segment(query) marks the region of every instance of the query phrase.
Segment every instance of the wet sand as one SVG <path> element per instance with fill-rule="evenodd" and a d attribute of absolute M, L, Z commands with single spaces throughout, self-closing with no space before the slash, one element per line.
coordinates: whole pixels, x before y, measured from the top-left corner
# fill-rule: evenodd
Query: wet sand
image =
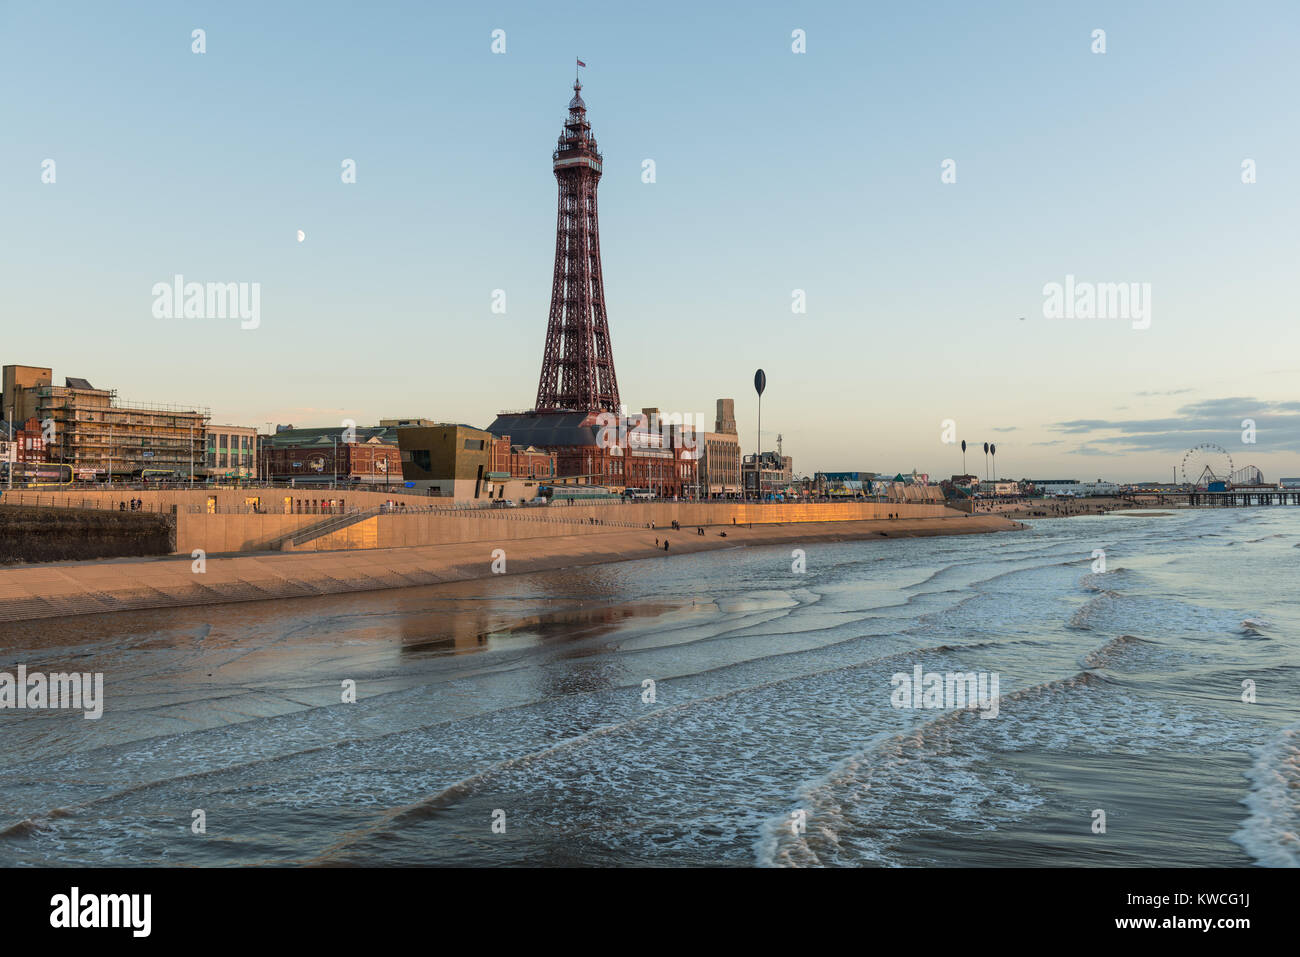
<path fill-rule="evenodd" d="M 207 557 L 200 572 L 195 561 L 185 556 L 23 566 L 0 570 L 0 621 L 16 621 L 153 608 L 164 608 L 398 588 L 604 563 L 746 546 L 920 537 L 1005 531 L 1025 527 L 1000 515 L 956 515 L 940 518 L 718 527 L 671 529 L 603 530 L 598 527 L 582 534 L 514 541 L 307 553 L 265 553 Z"/>

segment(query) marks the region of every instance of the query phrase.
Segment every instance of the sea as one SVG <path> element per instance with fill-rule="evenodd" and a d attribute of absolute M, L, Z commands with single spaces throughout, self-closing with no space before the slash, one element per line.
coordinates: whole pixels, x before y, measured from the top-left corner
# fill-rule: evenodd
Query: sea
<path fill-rule="evenodd" d="M 70 709 L 0 709 L 0 866 L 709 866 L 714 867 L 1297 866 L 1300 854 L 1300 508 L 1132 512 L 1029 521 L 1028 529 L 994 534 L 738 548 L 398 590 L 0 624 L 0 672 L 103 674 L 102 717 Z M 982 683 L 983 697 L 960 699 L 968 675 Z"/>

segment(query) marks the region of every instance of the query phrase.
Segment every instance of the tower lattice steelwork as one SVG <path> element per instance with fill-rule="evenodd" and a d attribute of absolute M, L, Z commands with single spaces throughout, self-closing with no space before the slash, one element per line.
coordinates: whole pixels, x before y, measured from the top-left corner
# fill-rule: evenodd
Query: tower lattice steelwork
<path fill-rule="evenodd" d="M 539 410 L 618 411 L 620 405 L 606 313 L 599 241 L 597 190 L 602 171 L 602 159 L 586 115 L 586 106 L 580 94 L 581 83 L 576 79 L 566 121 L 553 156 L 553 170 L 558 183 L 558 215 L 553 285 L 546 342 L 535 409 Z"/>

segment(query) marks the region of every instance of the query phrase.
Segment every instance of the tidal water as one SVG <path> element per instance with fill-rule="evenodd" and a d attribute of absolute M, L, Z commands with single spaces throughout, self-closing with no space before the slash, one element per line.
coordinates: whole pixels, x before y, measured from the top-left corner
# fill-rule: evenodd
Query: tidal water
<path fill-rule="evenodd" d="M 747 548 L 406 590 L 0 625 L 0 671 L 103 673 L 103 718 L 56 710 L 0 710 L 0 865 L 695 865 L 752 866 L 1177 865 L 1296 866 L 1300 861 L 1300 509 L 1269 508 L 1038 520 L 1025 532 L 806 546 L 806 571 L 793 571 L 792 546 Z M 922 672 L 997 675 L 997 710 L 897 707 L 893 676 Z M 1106 571 L 1093 571 L 1096 549 L 1104 550 Z"/>

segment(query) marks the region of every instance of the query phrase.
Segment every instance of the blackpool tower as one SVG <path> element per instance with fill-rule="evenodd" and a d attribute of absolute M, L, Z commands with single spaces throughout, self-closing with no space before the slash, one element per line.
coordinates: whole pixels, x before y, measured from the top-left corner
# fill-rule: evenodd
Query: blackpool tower
<path fill-rule="evenodd" d="M 540 412 L 568 410 L 587 412 L 618 412 L 620 404 L 607 320 L 599 240 L 597 189 L 602 170 L 602 158 L 588 122 L 580 82 L 576 79 L 566 121 L 553 156 L 553 170 L 558 183 L 558 209 L 553 284 L 547 333 L 535 409 Z"/>

